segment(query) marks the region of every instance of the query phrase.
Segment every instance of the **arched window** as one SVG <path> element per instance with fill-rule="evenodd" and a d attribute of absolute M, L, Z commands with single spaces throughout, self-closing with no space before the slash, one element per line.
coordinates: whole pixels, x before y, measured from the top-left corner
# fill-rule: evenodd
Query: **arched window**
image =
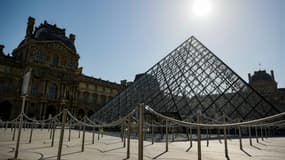
<path fill-rule="evenodd" d="M 55 83 L 52 83 L 49 87 L 49 93 L 48 91 L 49 95 L 48 93 L 48 98 L 52 99 L 56 99 L 57 95 L 57 87 Z"/>
<path fill-rule="evenodd" d="M 42 52 L 41 54 L 40 50 L 36 50 L 35 53 L 35 62 L 37 63 L 41 63 L 42 61 Z"/>

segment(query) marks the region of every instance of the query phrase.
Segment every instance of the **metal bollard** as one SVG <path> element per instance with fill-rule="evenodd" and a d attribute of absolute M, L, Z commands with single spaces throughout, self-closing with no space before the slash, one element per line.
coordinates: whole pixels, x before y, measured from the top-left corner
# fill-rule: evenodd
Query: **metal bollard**
<path fill-rule="evenodd" d="M 152 134 L 152 144 L 154 144 L 154 131 L 153 122 L 153 118 L 151 122 L 152 124 L 151 128 Z"/>
<path fill-rule="evenodd" d="M 201 160 L 201 138 L 200 127 L 198 124 L 197 129 L 197 146 L 198 156 L 198 160 Z M 200 123 L 200 116 L 201 112 L 199 111 L 198 110 L 197 119 L 197 123 Z"/>
<path fill-rule="evenodd" d="M 95 127 L 93 127 L 92 134 L 92 144 L 94 144 L 95 131 Z"/>
<path fill-rule="evenodd" d="M 172 142 L 174 142 L 175 139 L 174 128 L 173 126 L 171 129 L 172 138 Z"/>
<path fill-rule="evenodd" d="M 30 133 L 29 143 L 31 143 L 32 139 L 33 129 L 33 124 L 31 124 L 31 128 Z"/>
<path fill-rule="evenodd" d="M 263 127 L 260 127 L 261 134 L 261 138 L 263 142 L 264 140 L 263 131 Z"/>
<path fill-rule="evenodd" d="M 15 139 L 16 126 L 16 124 L 15 122 L 14 129 L 12 137 L 12 141 L 16 140 Z M 11 125 L 11 127 L 12 127 L 12 126 Z"/>
<path fill-rule="evenodd" d="M 267 127 L 264 127 L 264 138 L 267 139 Z"/>
<path fill-rule="evenodd" d="M 98 126 L 98 140 L 100 140 L 100 128 Z"/>
<path fill-rule="evenodd" d="M 228 152 L 227 138 L 227 129 L 228 128 L 224 127 L 224 142 L 225 152 L 225 156 L 228 160 L 229 159 Z M 224 125 L 226 123 L 226 119 L 224 114 L 223 118 L 224 116 Z"/>
<path fill-rule="evenodd" d="M 14 122 L 14 127 L 13 126 L 11 122 L 11 129 L 10 127 L 11 132 L 13 132 L 13 128 L 15 128 L 16 128 L 16 124 L 17 122 L 18 121 Z"/>
<path fill-rule="evenodd" d="M 227 134 L 228 132 L 227 137 L 231 142 L 231 129 L 232 128 L 228 127 L 228 131 Z"/>
<path fill-rule="evenodd" d="M 123 142 L 123 130 L 124 126 L 125 125 L 121 124 L 120 134 L 121 142 Z"/>
<path fill-rule="evenodd" d="M 71 138 L 71 122 L 69 122 L 69 129 L 68 142 L 70 142 Z"/>
<path fill-rule="evenodd" d="M 166 141 L 165 152 L 168 152 L 168 122 L 167 119 L 165 123 L 166 123 L 165 127 L 166 137 L 165 143 Z"/>
<path fill-rule="evenodd" d="M 50 131 L 49 129 L 50 133 L 50 139 L 52 139 L 53 126 L 53 122 L 54 121 L 50 122 Z"/>
<path fill-rule="evenodd" d="M 206 131 L 206 135 L 207 147 L 209 146 L 209 129 L 207 127 Z"/>
<path fill-rule="evenodd" d="M 192 128 L 191 125 L 189 131 L 190 129 L 190 147 L 191 149 L 193 145 L 192 142 L 193 139 L 192 134 Z"/>
<path fill-rule="evenodd" d="M 57 158 L 57 160 L 60 160 L 61 158 L 62 147 L 63 143 L 64 135 L 65 125 L 66 121 L 67 109 L 64 109 L 63 112 L 62 119 L 62 123 L 60 135 L 59 144 Z"/>
<path fill-rule="evenodd" d="M 84 152 L 85 139 L 85 135 L 86 127 L 84 124 L 83 129 L 82 143 L 81 152 Z M 85 118 L 84 121 L 85 123 Z"/>
<path fill-rule="evenodd" d="M 124 122 L 124 126 L 123 137 L 123 146 L 125 149 L 126 145 L 126 122 Z"/>
<path fill-rule="evenodd" d="M 252 142 L 251 131 L 251 127 L 249 125 L 248 130 L 249 134 L 249 138 L 250 146 L 252 146 Z"/>
<path fill-rule="evenodd" d="M 258 137 L 258 130 L 256 126 L 255 125 L 255 130 L 256 142 L 258 143 L 259 142 Z"/>
<path fill-rule="evenodd" d="M 217 138 L 218 136 L 219 143 L 222 143 L 220 136 L 220 128 L 217 129 L 217 135 L 218 133 Z"/>
<path fill-rule="evenodd" d="M 145 107 L 143 103 L 142 103 L 140 104 L 139 105 L 139 122 L 138 133 L 139 133 L 138 137 L 139 135 L 138 140 L 138 160 L 143 160 L 143 134 L 144 118 L 144 107 Z"/>
<path fill-rule="evenodd" d="M 80 132 L 82 128 L 83 127 L 79 124 L 78 137 L 79 138 L 80 138 L 80 134 L 81 136 Z"/>
<path fill-rule="evenodd" d="M 240 150 L 243 150 L 242 141 L 242 137 L 241 128 L 242 127 L 238 126 L 239 132 L 239 138 L 240 146 Z"/>
<path fill-rule="evenodd" d="M 128 116 L 128 128 L 127 143 L 127 159 L 131 158 L 130 157 L 130 142 L 131 128 L 131 116 Z"/>
<path fill-rule="evenodd" d="M 55 121 L 53 121 L 53 127 L 52 134 L 52 138 L 51 147 L 55 146 L 54 145 L 54 139 L 55 135 L 56 125 Z"/>

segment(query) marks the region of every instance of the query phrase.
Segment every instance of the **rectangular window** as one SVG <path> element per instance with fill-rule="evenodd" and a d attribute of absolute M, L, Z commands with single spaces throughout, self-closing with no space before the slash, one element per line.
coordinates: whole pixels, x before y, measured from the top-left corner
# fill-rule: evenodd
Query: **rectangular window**
<path fill-rule="evenodd" d="M 66 66 L 68 70 L 72 70 L 73 68 L 73 63 L 71 59 L 67 59 L 67 63 Z"/>
<path fill-rule="evenodd" d="M 35 53 L 35 57 L 34 61 L 37 63 L 41 63 L 43 58 L 42 59 L 42 55 L 40 51 L 38 50 L 37 49 Z"/>
<path fill-rule="evenodd" d="M 52 65 L 54 66 L 58 66 L 59 60 L 58 56 L 54 56 L 53 58 Z"/>

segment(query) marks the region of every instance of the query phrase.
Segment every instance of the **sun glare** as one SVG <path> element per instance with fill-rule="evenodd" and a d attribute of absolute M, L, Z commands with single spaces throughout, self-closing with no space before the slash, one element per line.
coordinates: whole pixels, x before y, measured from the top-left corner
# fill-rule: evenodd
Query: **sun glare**
<path fill-rule="evenodd" d="M 194 0 L 192 9 L 193 13 L 197 16 L 202 16 L 200 17 L 208 16 L 210 13 L 212 9 L 212 6 L 210 0 Z"/>

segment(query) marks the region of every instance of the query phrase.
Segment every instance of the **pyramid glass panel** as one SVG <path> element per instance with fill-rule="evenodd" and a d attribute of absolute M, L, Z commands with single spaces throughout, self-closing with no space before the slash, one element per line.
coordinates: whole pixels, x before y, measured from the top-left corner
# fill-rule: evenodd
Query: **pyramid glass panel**
<path fill-rule="evenodd" d="M 249 120 L 260 118 L 281 112 L 277 109 L 250 86 L 238 75 L 220 59 L 200 42 L 196 38 L 192 36 L 175 49 L 146 72 L 142 76 L 110 102 L 92 116 L 92 118 L 108 123 L 126 115 L 134 109 L 139 103 L 143 103 L 151 107 L 156 111 L 165 115 L 177 115 L 178 120 L 188 120 L 196 114 L 197 110 L 201 110 L 203 115 L 209 118 L 215 118 L 224 114 L 232 119 L 232 121 Z"/>

